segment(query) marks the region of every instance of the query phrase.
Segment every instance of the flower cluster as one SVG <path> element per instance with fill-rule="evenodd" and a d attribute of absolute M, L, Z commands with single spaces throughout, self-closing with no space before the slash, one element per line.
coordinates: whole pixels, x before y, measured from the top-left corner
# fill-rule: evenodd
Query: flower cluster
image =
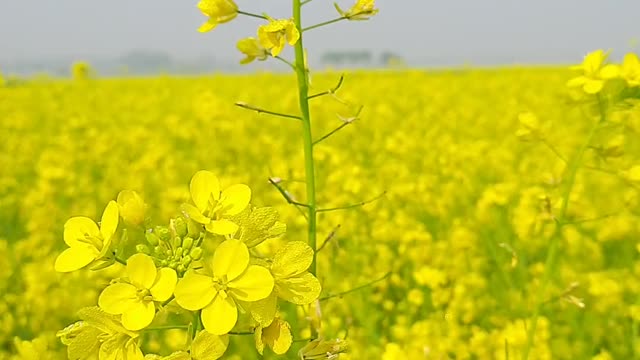
<path fill-rule="evenodd" d="M 182 215 L 171 220 L 169 226 L 146 227 L 146 204 L 136 192 L 125 190 L 118 197 L 118 202 L 110 201 L 99 225 L 84 216 L 68 219 L 64 229 L 64 241 L 70 247 L 58 256 L 55 267 L 59 272 L 70 272 L 85 268 L 93 270 L 104 269 L 116 263 L 124 264 L 124 275 L 114 279 L 100 294 L 97 308 L 83 308 L 79 314 L 81 321 L 59 332 L 58 336 L 68 348 L 69 358 L 92 358 L 94 352 L 101 358 L 142 359 L 140 333 L 154 323 L 160 312 L 171 312 L 170 304 L 174 302 L 183 311 L 192 312 L 190 327 L 193 340 L 189 350 L 194 360 L 199 352 L 207 359 L 217 359 L 226 351 L 229 335 L 239 322 L 241 316 L 247 318 L 242 321 L 245 330 L 255 334 L 257 350 L 262 353 L 267 344 L 277 355 L 287 352 L 293 341 L 290 324 L 278 314 L 279 303 L 283 301 L 298 305 L 308 305 L 319 297 L 321 289 L 318 279 L 307 271 L 313 258 L 313 250 L 304 242 L 295 241 L 286 243 L 269 258 L 257 249 L 263 242 L 280 238 L 286 230 L 275 209 L 250 205 L 251 189 L 243 183 L 222 189 L 218 179 L 212 172 L 202 170 L 193 175 L 190 185 L 191 202 L 182 204 Z M 129 243 L 138 231 L 144 242 L 134 244 Z M 129 226 L 118 226 L 121 217 Z M 133 246 L 135 253 L 129 254 L 128 249 Z"/>

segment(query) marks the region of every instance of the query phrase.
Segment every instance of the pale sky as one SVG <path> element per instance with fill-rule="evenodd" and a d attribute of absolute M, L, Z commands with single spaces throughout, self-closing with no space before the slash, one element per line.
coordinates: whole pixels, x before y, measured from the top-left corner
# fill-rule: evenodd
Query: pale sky
<path fill-rule="evenodd" d="M 378 0 L 379 15 L 367 22 L 344 22 L 308 33 L 305 44 L 315 55 L 333 49 L 369 49 L 380 52 L 388 49 L 405 57 L 411 63 L 461 64 L 466 62 L 482 64 L 503 63 L 562 63 L 579 61 L 585 53 L 598 48 L 612 49 L 617 56 L 633 48 L 631 44 L 640 37 L 640 0 Z M 254 35 L 261 20 L 241 17 L 207 34 L 200 34 L 196 30 L 204 18 L 196 8 L 197 0 L 0 0 L 0 63 L 24 59 L 75 58 L 113 58 L 135 49 L 162 50 L 179 59 L 188 59 L 209 54 L 221 59 L 236 59 L 235 41 L 243 37 Z M 237 0 L 241 10 L 259 13 L 265 12 L 274 17 L 290 17 L 291 0 Z M 333 18 L 336 14 L 331 0 L 315 0 L 305 7 L 305 26 Z M 337 0 L 345 9 L 356 0 Z"/>

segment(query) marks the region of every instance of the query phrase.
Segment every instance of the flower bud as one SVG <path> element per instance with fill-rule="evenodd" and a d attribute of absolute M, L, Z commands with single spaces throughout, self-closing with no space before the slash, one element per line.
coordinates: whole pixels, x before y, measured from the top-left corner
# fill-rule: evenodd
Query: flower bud
<path fill-rule="evenodd" d="M 182 246 L 186 252 L 187 251 L 192 247 L 194 241 L 193 238 L 189 237 L 187 237 L 183 239 Z"/>
<path fill-rule="evenodd" d="M 147 232 L 146 234 L 145 232 L 145 237 L 148 243 L 153 246 L 157 246 L 158 245 L 160 240 L 156 234 L 151 232 Z"/>
<path fill-rule="evenodd" d="M 178 265 L 177 266 L 176 271 L 179 273 L 184 273 L 186 271 L 186 267 L 184 265 L 180 264 Z"/>
<path fill-rule="evenodd" d="M 122 190 L 117 197 L 117 202 L 120 214 L 124 221 L 130 224 L 141 226 L 144 223 L 146 210 L 147 206 L 141 197 L 137 192 L 130 190 Z"/>
<path fill-rule="evenodd" d="M 171 235 L 170 231 L 167 227 L 161 226 L 156 226 L 154 230 L 160 240 L 167 242 L 171 239 Z"/>
<path fill-rule="evenodd" d="M 174 221 L 174 227 L 176 231 L 177 236 L 181 237 L 182 238 L 186 236 L 187 236 L 188 230 L 187 224 L 184 218 L 180 217 L 177 217 Z"/>
<path fill-rule="evenodd" d="M 192 249 L 189 254 L 193 260 L 198 260 L 201 258 L 202 254 L 202 248 L 198 247 L 196 247 Z"/>
<path fill-rule="evenodd" d="M 136 247 L 136 252 L 139 253 L 143 253 L 149 255 L 150 255 L 150 250 L 148 246 L 144 244 L 137 244 Z"/>
<path fill-rule="evenodd" d="M 177 247 L 174 253 L 174 257 L 177 259 L 181 258 L 184 250 L 182 247 Z"/>
<path fill-rule="evenodd" d="M 173 238 L 171 242 L 173 248 L 177 248 L 182 246 L 182 238 L 178 236 L 177 236 Z"/>
<path fill-rule="evenodd" d="M 186 267 L 188 267 L 192 261 L 192 257 L 188 255 L 186 255 L 186 256 L 182 258 L 181 263 L 183 265 Z"/>

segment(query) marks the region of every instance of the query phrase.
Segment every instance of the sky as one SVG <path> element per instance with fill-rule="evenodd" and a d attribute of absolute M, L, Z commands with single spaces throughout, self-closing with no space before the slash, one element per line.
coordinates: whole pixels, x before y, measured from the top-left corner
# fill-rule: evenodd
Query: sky
<path fill-rule="evenodd" d="M 314 54 L 335 50 L 371 50 L 375 52 L 391 51 L 416 64 L 450 64 L 559 63 L 578 62 L 586 52 L 600 48 L 613 49 L 618 58 L 627 51 L 636 49 L 634 43 L 640 36 L 640 0 L 377 0 L 379 14 L 367 22 L 341 22 L 329 27 L 314 30 L 306 34 L 305 45 Z M 0 0 L 0 64 L 10 61 L 61 58 L 114 58 L 136 49 L 165 51 L 178 60 L 209 56 L 224 59 L 239 59 L 234 46 L 238 39 L 254 35 L 260 19 L 241 17 L 206 34 L 197 33 L 196 29 L 206 18 L 196 9 L 197 0 Z M 241 10 L 284 18 L 290 17 L 291 0 L 236 0 Z M 314 0 L 304 7 L 303 22 L 308 25 L 334 18 L 337 14 L 332 0 Z M 356 0 L 337 0 L 344 9 Z"/>

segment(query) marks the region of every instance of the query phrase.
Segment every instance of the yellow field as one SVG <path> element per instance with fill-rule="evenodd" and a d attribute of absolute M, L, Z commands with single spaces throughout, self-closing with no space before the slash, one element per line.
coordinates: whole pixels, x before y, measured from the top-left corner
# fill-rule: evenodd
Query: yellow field
<path fill-rule="evenodd" d="M 359 119 L 316 147 L 319 204 L 324 208 L 356 203 L 386 194 L 378 200 L 350 210 L 320 213 L 318 239 L 324 239 L 338 225 L 342 226 L 318 255 L 318 277 L 323 287 L 321 336 L 348 339 L 349 349 L 342 359 L 519 359 L 527 341 L 526 330 L 538 301 L 543 301 L 530 359 L 630 359 L 639 356 L 640 278 L 637 245 L 640 233 L 640 187 L 626 171 L 638 162 L 640 151 L 640 107 L 615 109 L 597 133 L 580 169 L 567 211 L 571 224 L 564 225 L 549 288 L 541 289 L 545 260 L 554 228 L 553 216 L 560 212 L 566 164 L 552 149 L 568 160 L 580 147 L 597 115 L 592 107 L 572 102 L 565 85 L 573 75 L 569 70 L 545 68 L 515 68 L 490 70 L 359 72 L 349 74 L 339 93 L 349 106 L 328 97 L 312 100 L 313 133 L 320 137 L 348 118 L 364 107 Z M 165 224 L 189 198 L 189 180 L 200 169 L 214 172 L 225 186 L 243 182 L 251 187 L 253 205 L 275 207 L 288 228 L 286 236 L 274 243 L 306 239 L 306 221 L 268 181 L 269 177 L 287 178 L 286 187 L 298 199 L 304 199 L 304 169 L 299 122 L 240 109 L 233 104 L 237 101 L 286 113 L 297 113 L 294 76 L 260 74 L 187 78 L 107 79 L 80 81 L 44 80 L 5 84 L 0 91 L 0 359 L 66 359 L 66 349 L 54 334 L 77 320 L 77 309 L 95 305 L 99 294 L 123 268 L 118 264 L 99 272 L 55 273 L 55 259 L 64 248 L 63 226 L 68 218 L 81 215 L 98 220 L 107 202 L 125 188 L 138 191 L 149 206 L 149 214 L 156 224 Z M 144 351 L 166 354 L 183 346 L 185 330 L 143 330 Z M 541 123 L 549 123 L 547 143 L 522 141 L 518 116 L 524 113 L 535 114 Z M 293 306 L 282 309 L 293 326 L 294 345 L 288 354 L 292 360 L 309 335 L 307 315 Z M 225 359 L 258 359 L 252 336 L 232 335 Z M 313 75 L 313 93 L 333 87 L 340 74 Z M 387 278 L 343 296 L 331 296 L 390 274 Z M 619 142 L 616 154 L 603 153 Z"/>

